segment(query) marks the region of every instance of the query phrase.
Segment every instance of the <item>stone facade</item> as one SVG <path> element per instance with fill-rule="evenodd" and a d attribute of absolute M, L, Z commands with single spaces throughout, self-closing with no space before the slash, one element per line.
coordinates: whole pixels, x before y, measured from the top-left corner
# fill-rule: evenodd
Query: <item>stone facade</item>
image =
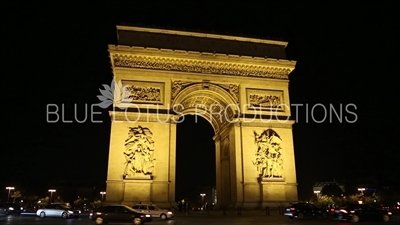
<path fill-rule="evenodd" d="M 164 47 L 157 49 L 144 46 L 109 46 L 110 57 L 115 81 L 121 81 L 122 86 L 115 85 L 124 98 L 117 100 L 109 114 L 112 120 L 107 181 L 107 202 L 129 204 L 140 202 L 152 202 L 165 208 L 175 204 L 176 127 L 182 115 L 195 114 L 202 116 L 210 122 L 215 132 L 216 172 L 217 176 L 216 185 L 219 206 L 232 205 L 247 207 L 259 207 L 267 205 L 284 203 L 297 200 L 297 187 L 292 130 L 293 121 L 287 120 L 290 116 L 290 104 L 288 90 L 288 76 L 295 66 L 295 62 L 282 59 L 260 58 L 256 57 L 191 51 L 172 49 L 166 41 Z M 190 35 L 204 39 L 209 36 L 204 34 L 130 27 L 118 27 L 119 34 L 132 35 L 139 33 L 157 37 L 160 33 L 178 38 Z M 283 42 L 238 38 L 240 37 L 219 36 L 221 40 L 251 43 L 265 44 L 264 48 L 283 49 L 287 44 Z M 120 38 L 127 40 L 126 36 Z"/>

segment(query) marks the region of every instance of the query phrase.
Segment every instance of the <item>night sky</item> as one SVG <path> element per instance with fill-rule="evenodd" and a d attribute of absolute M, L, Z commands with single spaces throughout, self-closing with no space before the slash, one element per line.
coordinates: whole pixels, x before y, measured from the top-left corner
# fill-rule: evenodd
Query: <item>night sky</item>
<path fill-rule="evenodd" d="M 135 3 L 118 5 L 84 4 L 52 4 L 1 3 L 2 25 L 1 35 L 2 55 L 1 65 L 3 106 L 2 111 L 2 132 L 0 186 L 33 187 L 47 191 L 49 181 L 84 181 L 105 186 L 109 148 L 110 118 L 105 110 L 95 107 L 100 114 L 94 117 L 103 123 L 79 123 L 74 120 L 74 106 L 83 118 L 85 108 L 100 102 L 97 97 L 103 84 L 110 84 L 112 78 L 111 67 L 107 50 L 109 44 L 116 44 L 116 25 L 122 24 L 263 38 L 270 38 L 288 41 L 287 54 L 289 59 L 297 61 L 296 68 L 290 76 L 290 95 L 291 103 L 314 105 L 320 103 L 326 106 L 332 105 L 336 108 L 354 103 L 356 116 L 343 112 L 355 123 L 339 122 L 337 118 L 320 123 L 311 121 L 311 113 L 300 107 L 297 113 L 298 120 L 293 129 L 298 183 L 300 197 L 307 196 L 314 181 L 349 180 L 365 177 L 377 177 L 387 180 L 400 180 L 398 164 L 400 157 L 398 140 L 399 110 L 397 105 L 398 85 L 398 18 L 394 1 L 358 4 L 325 2 L 321 4 L 263 4 L 245 0 L 240 4 L 225 1 L 221 3 L 203 2 L 177 3 L 156 1 Z M 215 179 L 213 131 L 210 124 L 205 121 L 195 123 L 189 119 L 178 125 L 178 183 L 182 187 L 181 191 L 211 184 Z M 65 119 L 75 121 L 71 123 L 46 123 L 46 107 L 50 104 L 56 104 L 60 111 L 63 105 Z M 320 110 L 314 113 L 319 121 L 324 117 Z"/>

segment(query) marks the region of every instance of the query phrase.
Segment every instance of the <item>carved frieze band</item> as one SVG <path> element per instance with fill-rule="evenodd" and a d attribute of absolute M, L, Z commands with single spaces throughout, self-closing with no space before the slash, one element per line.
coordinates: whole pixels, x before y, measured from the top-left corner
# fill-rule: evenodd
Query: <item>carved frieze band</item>
<path fill-rule="evenodd" d="M 282 123 L 274 123 L 264 122 L 266 123 L 258 122 L 242 122 L 241 125 L 245 127 L 256 127 L 273 128 L 287 128 L 291 129 L 293 125 L 293 123 L 284 123 L 282 120 Z M 235 125 L 240 126 L 240 123 L 236 123 Z"/>
<path fill-rule="evenodd" d="M 135 68 L 144 69 L 162 70 L 173 71 L 216 74 L 237 76 L 258 77 L 281 79 L 288 80 L 288 74 L 293 70 L 288 68 L 252 65 L 218 62 L 208 61 L 202 60 L 182 59 L 158 57 L 154 57 L 131 55 L 123 55 L 115 54 L 113 57 L 113 62 L 115 67 Z"/>
<path fill-rule="evenodd" d="M 164 114 L 151 114 L 143 112 L 144 113 L 132 112 L 120 112 L 111 111 L 109 114 L 111 118 L 112 121 L 116 122 L 120 121 L 123 122 L 123 121 L 131 123 L 142 122 L 151 122 L 170 123 L 174 123 L 179 120 L 178 119 L 177 117 L 173 115 Z"/>
<path fill-rule="evenodd" d="M 187 87 L 193 84 L 197 84 L 202 82 L 196 82 L 179 80 L 175 80 L 173 81 L 172 82 L 172 87 L 171 94 L 172 92 L 171 100 L 173 101 L 179 93 Z M 234 99 L 236 103 L 239 103 L 239 85 L 235 84 L 226 84 L 214 83 L 210 83 L 216 85 L 222 88 L 228 92 L 230 96 Z"/>

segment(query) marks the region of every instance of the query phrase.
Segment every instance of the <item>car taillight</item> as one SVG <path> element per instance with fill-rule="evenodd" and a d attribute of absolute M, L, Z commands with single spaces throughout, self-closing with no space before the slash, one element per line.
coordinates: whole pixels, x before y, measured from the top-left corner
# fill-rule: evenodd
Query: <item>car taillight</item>
<path fill-rule="evenodd" d="M 330 211 L 333 212 L 336 210 L 333 208 L 331 208 Z"/>
<path fill-rule="evenodd" d="M 290 208 L 291 211 L 295 211 L 297 209 L 295 208 Z"/>

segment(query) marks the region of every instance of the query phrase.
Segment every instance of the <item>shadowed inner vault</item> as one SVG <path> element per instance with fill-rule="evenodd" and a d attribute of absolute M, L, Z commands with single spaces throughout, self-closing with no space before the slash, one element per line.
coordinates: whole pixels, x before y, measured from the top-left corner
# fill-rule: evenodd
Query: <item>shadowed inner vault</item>
<path fill-rule="evenodd" d="M 214 131 L 209 121 L 198 115 L 184 115 L 179 120 L 183 122 L 177 124 L 177 139 L 176 172 L 176 200 L 178 201 L 187 198 L 193 201 L 199 200 L 200 194 L 205 192 L 211 188 L 215 187 L 216 177 L 215 144 L 213 139 Z"/>

